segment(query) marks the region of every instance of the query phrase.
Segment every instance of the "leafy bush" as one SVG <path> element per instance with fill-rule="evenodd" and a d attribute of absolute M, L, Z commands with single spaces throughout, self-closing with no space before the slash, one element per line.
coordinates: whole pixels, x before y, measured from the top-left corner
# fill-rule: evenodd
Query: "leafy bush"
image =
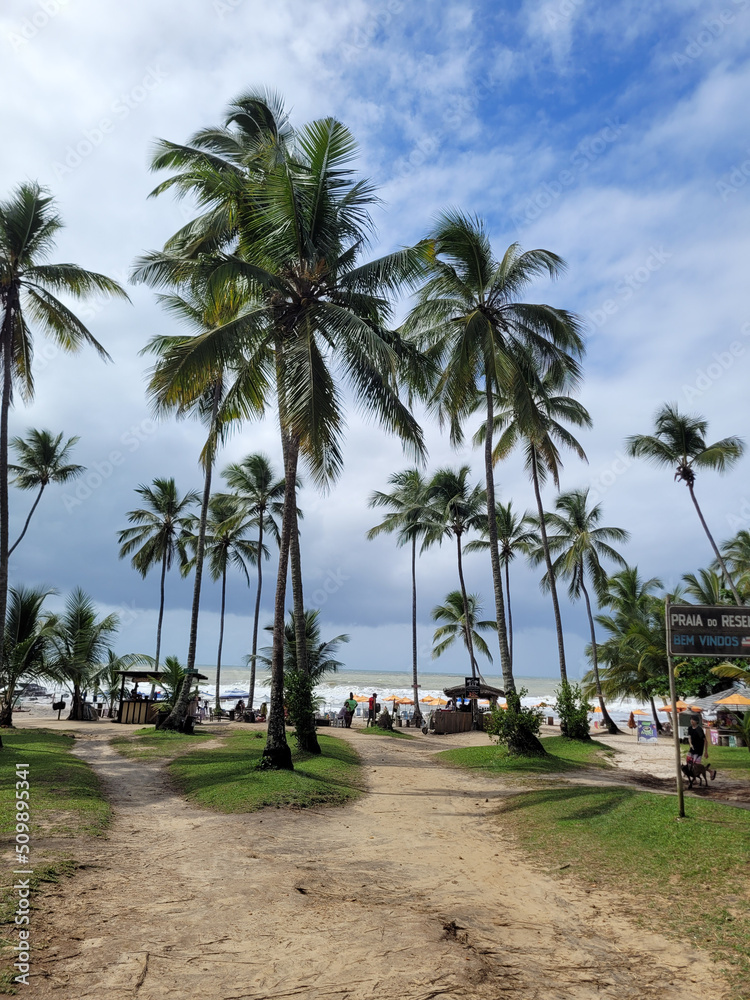
<path fill-rule="evenodd" d="M 382 729 L 389 730 L 393 730 L 393 720 L 390 714 L 387 710 L 383 710 L 377 720 L 377 725 Z"/>
<path fill-rule="evenodd" d="M 540 709 L 522 706 L 521 699 L 529 692 L 524 687 L 518 692 L 509 692 L 506 698 L 508 709 L 495 706 L 485 727 L 489 735 L 508 748 L 509 753 L 525 756 L 545 756 L 545 751 L 538 737 L 543 715 Z"/>
<path fill-rule="evenodd" d="M 295 729 L 295 739 L 300 748 L 307 749 L 311 741 L 315 740 L 314 715 L 314 681 L 309 673 L 295 668 L 285 670 L 285 696 L 290 720 Z"/>
<path fill-rule="evenodd" d="M 576 684 L 563 683 L 556 691 L 557 698 L 555 707 L 560 719 L 561 734 L 571 739 L 584 740 L 590 740 L 588 715 L 589 709 L 588 702 L 584 698 L 580 686 Z"/>

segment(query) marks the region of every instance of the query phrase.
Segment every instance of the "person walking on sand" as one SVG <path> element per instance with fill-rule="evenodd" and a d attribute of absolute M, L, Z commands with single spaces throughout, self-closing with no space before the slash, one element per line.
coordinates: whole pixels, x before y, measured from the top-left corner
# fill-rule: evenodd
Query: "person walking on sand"
<path fill-rule="evenodd" d="M 376 717 L 377 695 L 375 692 L 368 700 L 368 717 L 366 727 L 372 726 L 376 726 Z"/>
<path fill-rule="evenodd" d="M 688 736 L 689 748 L 686 759 L 687 765 L 701 764 L 704 755 L 708 758 L 706 735 L 700 724 L 700 718 L 696 715 L 692 715 L 690 721 L 690 725 L 687 732 Z M 709 772 L 713 781 L 717 772 L 709 767 L 708 759 L 706 759 L 706 766 Z"/>
<path fill-rule="evenodd" d="M 350 692 L 348 699 L 345 701 L 344 706 L 346 711 L 345 716 L 345 728 L 351 728 L 353 717 L 357 707 L 357 703 L 353 696 L 353 692 Z"/>

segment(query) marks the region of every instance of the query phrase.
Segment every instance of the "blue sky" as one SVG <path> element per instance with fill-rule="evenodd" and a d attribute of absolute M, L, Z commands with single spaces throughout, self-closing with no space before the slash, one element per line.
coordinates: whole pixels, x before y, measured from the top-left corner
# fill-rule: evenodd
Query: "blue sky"
<path fill-rule="evenodd" d="M 562 487 L 590 486 L 604 505 L 604 521 L 632 532 L 624 557 L 671 585 L 712 558 L 685 491 L 668 474 L 624 457 L 625 436 L 650 430 L 655 409 L 668 400 L 709 419 L 709 437 L 747 436 L 750 309 L 747 292 L 750 150 L 748 131 L 750 0 L 601 4 L 572 0 L 543 3 L 279 2 L 272 8 L 255 0 L 188 0 L 180 5 L 79 0 L 9 1 L 0 16 L 6 145 L 0 168 L 0 198 L 22 180 L 37 179 L 52 190 L 66 225 L 54 255 L 125 280 L 136 255 L 161 245 L 190 211 L 167 196 L 147 200 L 157 178 L 148 171 L 150 143 L 158 136 L 183 142 L 195 129 L 219 121 L 225 104 L 249 87 L 266 86 L 282 92 L 296 124 L 333 114 L 351 126 L 361 145 L 360 167 L 380 188 L 377 253 L 419 239 L 436 213 L 453 204 L 485 218 L 498 254 L 512 242 L 554 250 L 569 262 L 564 278 L 529 289 L 529 298 L 575 310 L 587 326 L 586 380 L 580 395 L 595 424 L 581 436 L 590 464 L 566 457 Z M 57 585 L 62 595 L 78 584 L 124 619 L 117 645 L 122 651 L 153 648 L 159 578 L 142 579 L 117 558 L 116 534 L 136 501 L 135 486 L 171 474 L 182 489 L 199 486 L 200 429 L 188 423 L 153 422 L 144 395 L 144 361 L 137 353 L 152 334 L 176 328 L 157 308 L 150 290 L 135 287 L 130 305 L 95 300 L 80 311 L 116 362 L 106 367 L 89 352 L 70 358 L 37 340 L 35 402 L 12 413 L 12 434 L 37 426 L 81 436 L 75 458 L 89 470 L 76 489 L 50 489 L 11 566 L 13 580 Z M 365 500 L 407 462 L 398 444 L 351 410 L 348 415 L 346 471 L 328 497 L 305 488 L 303 554 L 307 593 L 322 610 L 324 632 L 352 634 L 345 658 L 352 667 L 394 669 L 409 667 L 409 558 L 388 537 L 368 544 L 363 535 L 376 521 Z M 555 675 L 556 663 L 551 607 L 538 588 L 538 573 L 518 564 L 513 579 L 519 673 Z M 702 476 L 696 485 L 708 519 L 720 540 L 749 523 L 748 458 L 726 477 Z M 425 555 L 421 563 L 420 638 L 423 665 L 431 670 L 429 610 L 456 585 L 453 549 L 446 545 Z M 238 663 L 247 649 L 253 595 L 238 577 L 231 582 L 225 660 Z M 190 589 L 174 575 L 169 582 L 165 650 L 185 656 Z M 273 419 L 234 435 L 217 467 L 263 449 L 280 465 Z M 497 468 L 498 493 L 523 510 L 534 502 L 518 456 Z M 468 461 L 480 476 L 482 457 L 468 448 L 458 453 L 428 421 L 429 469 Z M 204 595 L 198 660 L 212 663 L 217 637 L 218 587 L 208 584 Z M 562 603 L 572 674 L 580 674 L 586 631 L 582 610 Z M 467 557 L 468 586 L 491 604 L 490 574 L 481 556 Z M 11 524 L 21 526 L 29 498 L 13 491 Z M 436 664 L 461 674 L 464 659 L 457 651 Z M 268 572 L 265 607 L 269 618 L 272 577 Z"/>

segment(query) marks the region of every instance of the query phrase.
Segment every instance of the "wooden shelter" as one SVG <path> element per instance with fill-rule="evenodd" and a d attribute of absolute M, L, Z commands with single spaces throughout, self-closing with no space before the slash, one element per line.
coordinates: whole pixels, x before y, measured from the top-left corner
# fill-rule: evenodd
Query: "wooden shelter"
<path fill-rule="evenodd" d="M 117 672 L 122 676 L 119 705 L 117 715 L 116 722 L 120 723 L 146 725 L 156 723 L 159 707 L 164 704 L 153 697 L 154 682 L 158 683 L 165 673 L 145 670 L 122 670 Z M 151 693 L 144 695 L 138 694 L 138 685 L 143 682 L 151 685 Z M 125 685 L 126 679 L 134 682 L 131 697 L 125 699 Z M 207 680 L 208 676 L 193 672 L 192 681 Z"/>
<path fill-rule="evenodd" d="M 499 698 L 504 697 L 504 691 L 479 681 L 474 692 L 470 693 L 468 704 L 466 708 L 438 709 L 433 715 L 436 734 L 463 732 L 482 727 L 478 719 L 477 702 L 481 699 L 489 700 L 490 709 L 495 707 Z M 444 689 L 444 694 L 456 704 L 457 699 L 467 699 L 465 684 Z"/>

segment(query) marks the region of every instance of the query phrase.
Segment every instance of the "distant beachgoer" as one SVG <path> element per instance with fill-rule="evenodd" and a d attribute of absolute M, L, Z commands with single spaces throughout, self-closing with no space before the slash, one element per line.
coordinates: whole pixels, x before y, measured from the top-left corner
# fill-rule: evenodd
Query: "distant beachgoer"
<path fill-rule="evenodd" d="M 372 696 L 368 699 L 368 717 L 366 725 L 368 728 L 371 724 L 374 728 L 376 724 L 376 717 L 377 695 L 374 691 Z"/>
<path fill-rule="evenodd" d="M 245 710 L 245 704 L 243 699 L 239 699 L 235 707 L 235 720 L 241 720 L 244 714 Z"/>
<path fill-rule="evenodd" d="M 345 719 L 345 724 L 346 728 L 351 728 L 353 717 L 357 707 L 357 703 L 351 691 L 349 697 L 345 702 L 344 706 L 346 710 Z"/>
<path fill-rule="evenodd" d="M 689 764 L 695 763 L 700 764 L 706 750 L 706 739 L 705 732 L 700 725 L 700 721 L 698 715 L 692 715 L 690 721 L 690 725 L 687 732 L 690 748 L 687 754 L 686 762 Z"/>
<path fill-rule="evenodd" d="M 628 721 L 628 727 L 632 730 L 636 730 L 637 726 L 633 712 L 631 711 Z"/>

